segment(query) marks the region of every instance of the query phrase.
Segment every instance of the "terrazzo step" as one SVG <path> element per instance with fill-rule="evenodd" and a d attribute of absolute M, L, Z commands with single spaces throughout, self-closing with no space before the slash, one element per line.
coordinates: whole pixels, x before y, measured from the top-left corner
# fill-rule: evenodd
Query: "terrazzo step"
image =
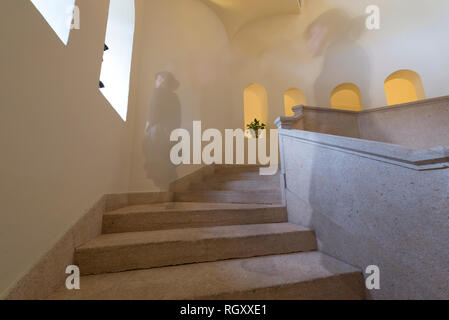
<path fill-rule="evenodd" d="M 173 229 L 192 228 L 219 226 L 242 225 L 272 223 L 280 223 L 288 221 L 286 207 L 279 205 L 264 205 L 221 203 L 170 202 L 147 205 L 139 205 L 127 207 L 104 214 L 103 219 L 103 234 L 145 231 L 149 231 Z"/>
<path fill-rule="evenodd" d="M 257 165 L 217 165 L 215 168 L 215 174 L 228 174 L 239 173 L 252 172 L 256 172 L 258 173 L 262 167 Z"/>
<path fill-rule="evenodd" d="M 268 255 L 297 252 L 313 251 L 317 249 L 317 244 L 314 232 L 299 226 L 287 223 L 280 223 L 276 224 L 268 224 L 216 227 L 169 230 L 102 235 L 75 250 L 75 262 L 83 275 L 151 268 L 201 262 Z"/>
<path fill-rule="evenodd" d="M 264 190 L 281 190 L 280 178 L 275 180 L 264 181 L 252 180 L 244 180 L 222 181 L 209 181 L 202 183 L 192 185 L 191 188 L 193 190 L 204 190 L 227 191 L 231 191 Z"/>
<path fill-rule="evenodd" d="M 52 300 L 194 300 L 208 299 L 215 300 L 332 300 L 358 300 L 366 298 L 363 277 L 360 270 L 318 252 L 310 252 L 214 262 L 202 263 L 160 268 L 81 277 L 81 289 L 69 291 L 63 286 L 48 298 Z"/>
<path fill-rule="evenodd" d="M 259 190 L 255 191 L 198 191 L 176 192 L 173 199 L 177 202 L 209 202 L 231 203 L 254 204 L 280 204 L 282 201 L 282 197 L 280 191 L 272 190 Z"/>
<path fill-rule="evenodd" d="M 217 173 L 213 175 L 209 176 L 204 179 L 204 181 L 222 181 L 243 180 L 255 180 L 263 182 L 266 181 L 280 181 L 280 173 L 278 172 L 277 174 L 273 175 L 261 175 L 258 171 L 255 171 L 251 172 L 245 172 L 223 173 Z"/>

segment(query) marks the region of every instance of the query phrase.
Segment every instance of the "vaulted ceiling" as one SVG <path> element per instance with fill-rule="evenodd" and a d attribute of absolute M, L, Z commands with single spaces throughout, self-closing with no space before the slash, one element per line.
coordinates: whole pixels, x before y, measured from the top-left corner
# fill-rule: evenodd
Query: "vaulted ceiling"
<path fill-rule="evenodd" d="M 200 0 L 214 10 L 225 26 L 231 40 L 237 32 L 247 24 L 259 19 L 281 14 L 300 14 L 300 0 Z"/>

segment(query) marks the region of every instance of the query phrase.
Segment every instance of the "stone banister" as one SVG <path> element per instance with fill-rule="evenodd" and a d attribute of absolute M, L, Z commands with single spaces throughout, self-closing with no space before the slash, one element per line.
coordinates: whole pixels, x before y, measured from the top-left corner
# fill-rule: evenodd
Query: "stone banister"
<path fill-rule="evenodd" d="M 279 129 L 294 130 L 294 129 L 336 136 L 360 139 L 367 141 L 373 141 L 400 146 L 410 149 L 427 150 L 439 147 L 449 146 L 449 96 L 398 105 L 368 109 L 360 111 L 351 111 L 319 107 L 299 106 L 293 108 L 294 116 L 290 117 L 283 116 L 276 119 L 275 123 Z"/>
<path fill-rule="evenodd" d="M 321 251 L 364 270 L 370 265 L 377 265 L 383 275 L 381 289 L 369 292 L 374 299 L 443 299 L 449 297 L 449 275 L 447 270 L 449 234 L 448 230 L 449 186 L 449 96 L 396 106 L 371 109 L 357 112 L 304 106 L 294 107 L 294 117 L 279 117 L 275 122 L 279 129 L 282 201 L 287 207 L 289 222 L 316 230 Z"/>

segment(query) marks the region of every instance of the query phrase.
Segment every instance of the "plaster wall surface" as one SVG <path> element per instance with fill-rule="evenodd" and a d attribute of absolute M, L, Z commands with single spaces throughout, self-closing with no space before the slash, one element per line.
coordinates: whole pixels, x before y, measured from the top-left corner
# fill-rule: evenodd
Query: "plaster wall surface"
<path fill-rule="evenodd" d="M 103 0 L 76 0 L 81 13 L 81 30 L 72 30 L 67 48 L 61 41 L 30 1 L 2 0 L 0 4 L 0 36 L 2 43 L 0 54 L 0 103 L 2 110 L 0 121 L 1 178 L 0 187 L 2 209 L 0 215 L 0 297 L 4 295 L 57 241 L 78 219 L 106 193 L 128 191 L 129 173 L 129 156 L 130 122 L 125 123 L 98 90 L 98 84 L 104 44 L 109 1 Z"/>

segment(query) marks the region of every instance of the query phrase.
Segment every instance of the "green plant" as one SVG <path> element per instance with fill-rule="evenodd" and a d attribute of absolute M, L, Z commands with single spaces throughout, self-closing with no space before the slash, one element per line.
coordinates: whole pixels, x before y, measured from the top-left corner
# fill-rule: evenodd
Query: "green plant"
<path fill-rule="evenodd" d="M 259 120 L 255 119 L 253 119 L 255 120 L 251 123 L 247 125 L 247 129 L 251 130 L 255 133 L 256 137 L 256 139 L 259 138 L 259 130 L 265 130 L 266 126 L 266 124 L 260 122 Z"/>

